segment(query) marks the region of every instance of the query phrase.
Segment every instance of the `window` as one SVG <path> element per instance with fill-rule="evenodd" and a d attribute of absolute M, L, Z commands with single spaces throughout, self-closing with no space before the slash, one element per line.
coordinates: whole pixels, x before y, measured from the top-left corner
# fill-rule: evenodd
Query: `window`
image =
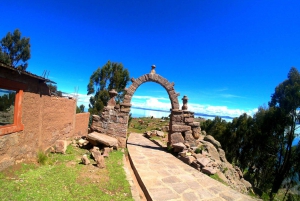
<path fill-rule="evenodd" d="M 21 121 L 21 110 L 22 106 L 21 103 L 23 95 L 23 91 L 26 87 L 26 85 L 22 83 L 10 80 L 4 78 L 0 78 L 0 136 L 5 135 L 11 133 L 20 131 L 24 129 L 24 126 Z"/>
<path fill-rule="evenodd" d="M 2 126 L 12 124 L 14 123 L 14 115 L 15 99 L 16 91 L 12 90 L 9 90 L 0 88 L 0 126 Z"/>

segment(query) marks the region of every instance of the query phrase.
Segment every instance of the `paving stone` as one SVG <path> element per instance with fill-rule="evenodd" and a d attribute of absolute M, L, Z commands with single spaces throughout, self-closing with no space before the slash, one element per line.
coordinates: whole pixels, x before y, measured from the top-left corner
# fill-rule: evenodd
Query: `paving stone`
<path fill-rule="evenodd" d="M 175 201 L 188 200 L 223 201 L 227 200 L 230 201 L 234 201 L 255 200 L 248 196 L 244 195 L 211 178 L 179 160 L 171 154 L 166 152 L 148 139 L 139 134 L 131 134 L 129 137 L 127 147 L 128 147 L 128 151 L 134 166 L 138 173 L 152 200 L 157 201 Z"/>
<path fill-rule="evenodd" d="M 188 201 L 198 200 L 199 199 L 195 193 L 194 192 L 190 192 L 188 193 L 184 193 L 183 196 L 183 200 Z"/>
<path fill-rule="evenodd" d="M 151 188 L 153 189 L 149 189 L 150 195 L 152 197 L 153 201 L 164 201 L 173 199 L 177 199 L 181 197 L 176 193 L 175 193 L 168 188 Z"/>
<path fill-rule="evenodd" d="M 200 199 L 210 199 L 212 198 L 219 197 L 208 190 L 203 188 L 199 188 L 198 190 L 197 188 L 197 192 Z"/>
<path fill-rule="evenodd" d="M 178 183 L 182 181 L 175 176 L 170 176 L 168 177 L 162 178 L 162 181 L 165 183 Z"/>
<path fill-rule="evenodd" d="M 182 182 L 180 183 L 173 183 L 169 184 L 171 188 L 177 192 L 179 194 L 181 194 L 185 191 L 190 190 L 188 185 L 186 183 Z"/>

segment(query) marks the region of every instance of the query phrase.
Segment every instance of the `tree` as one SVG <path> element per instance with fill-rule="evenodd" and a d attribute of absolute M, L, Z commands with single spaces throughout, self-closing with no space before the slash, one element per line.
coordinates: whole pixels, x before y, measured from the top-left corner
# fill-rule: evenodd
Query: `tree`
<path fill-rule="evenodd" d="M 30 51 L 30 45 L 29 41 L 30 39 L 25 37 L 21 38 L 21 32 L 17 29 L 12 33 L 8 32 L 6 36 L 0 41 L 0 62 L 11 66 L 20 70 L 25 70 L 28 66 L 27 60 L 29 60 L 31 56 Z"/>
<path fill-rule="evenodd" d="M 53 84 L 50 83 L 46 85 L 48 86 L 51 96 L 52 95 L 62 97 L 62 91 L 57 90 L 57 86 Z"/>
<path fill-rule="evenodd" d="M 77 105 L 76 109 L 76 113 L 84 113 L 84 108 L 86 107 L 82 104 L 78 107 Z"/>
<path fill-rule="evenodd" d="M 125 88 L 129 80 L 129 74 L 128 70 L 124 68 L 122 64 L 108 61 L 101 69 L 100 67 L 91 75 L 89 83 L 87 86 L 88 95 L 93 94 L 90 98 L 89 111 L 91 114 L 99 114 L 103 110 L 104 106 L 106 106 L 109 99 L 109 90 L 115 89 L 118 93 L 116 100 L 117 103 L 120 103 L 123 99 L 125 95 Z"/>
<path fill-rule="evenodd" d="M 292 67 L 288 74 L 288 79 L 283 82 L 276 87 L 274 94 L 272 94 L 269 104 L 270 107 L 274 108 L 273 123 L 273 133 L 275 139 L 278 143 L 277 145 L 278 151 L 277 155 L 278 157 L 275 166 L 275 176 L 271 192 L 271 199 L 275 193 L 277 193 L 283 181 L 292 170 L 293 162 L 293 153 L 292 144 L 296 136 L 296 124 L 300 121 L 300 74 L 296 68 Z"/>

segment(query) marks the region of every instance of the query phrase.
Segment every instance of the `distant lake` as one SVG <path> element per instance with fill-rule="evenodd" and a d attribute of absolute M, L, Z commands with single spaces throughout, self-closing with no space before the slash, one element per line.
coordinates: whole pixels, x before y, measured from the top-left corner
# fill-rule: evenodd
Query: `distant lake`
<path fill-rule="evenodd" d="M 141 117 L 150 117 L 152 116 L 156 118 L 167 117 L 170 115 L 170 110 L 160 110 L 144 108 L 132 107 L 131 108 L 132 117 L 138 118 Z M 217 116 L 215 115 L 213 115 L 196 113 L 194 114 L 195 118 L 199 117 L 207 119 L 213 119 Z M 221 118 L 227 121 L 232 121 L 233 117 L 225 116 L 221 116 Z"/>
<path fill-rule="evenodd" d="M 170 114 L 170 109 L 169 111 L 165 110 L 158 110 L 142 108 L 132 107 L 131 108 L 132 117 L 138 118 L 141 117 L 149 117 L 153 116 L 155 118 L 168 117 Z M 195 118 L 199 117 L 207 119 L 214 119 L 215 116 L 213 115 L 205 114 L 201 114 L 195 113 Z M 232 119 L 234 118 L 225 116 L 221 118 L 227 121 L 232 121 Z M 297 143 L 300 141 L 300 137 L 296 137 L 293 143 L 293 145 L 299 144 Z M 298 129 L 297 132 L 298 134 L 300 131 L 300 129 Z"/>

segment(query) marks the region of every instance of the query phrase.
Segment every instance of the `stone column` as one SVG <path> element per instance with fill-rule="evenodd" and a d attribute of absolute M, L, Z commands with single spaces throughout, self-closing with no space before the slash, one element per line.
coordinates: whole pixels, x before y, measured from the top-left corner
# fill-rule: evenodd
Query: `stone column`
<path fill-rule="evenodd" d="M 186 96 L 185 95 L 182 99 L 183 103 L 182 110 L 187 110 L 188 108 L 187 104 L 188 100 L 188 97 Z"/>
<path fill-rule="evenodd" d="M 157 67 L 154 65 L 150 66 L 152 67 L 150 74 L 156 74 L 155 68 Z"/>
<path fill-rule="evenodd" d="M 116 104 L 115 98 L 118 93 L 114 90 L 116 89 L 111 89 L 113 90 L 109 91 L 110 99 L 107 104 L 107 107 L 112 108 L 113 108 L 117 105 Z"/>

